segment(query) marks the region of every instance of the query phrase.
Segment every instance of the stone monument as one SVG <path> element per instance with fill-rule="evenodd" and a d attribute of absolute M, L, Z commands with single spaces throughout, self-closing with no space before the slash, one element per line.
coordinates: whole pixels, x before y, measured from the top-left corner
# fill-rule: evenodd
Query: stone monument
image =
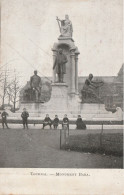
<path fill-rule="evenodd" d="M 58 39 L 58 42 L 54 43 L 52 50 L 53 52 L 53 80 L 51 86 L 52 88 L 51 97 L 49 101 L 45 103 L 40 103 L 41 85 L 41 80 L 36 70 L 30 80 L 30 85 L 28 91 L 24 90 L 23 96 L 23 100 L 21 103 L 20 109 L 18 113 L 22 111 L 25 106 L 30 113 L 30 117 L 36 117 L 34 118 L 40 117 L 44 118 L 47 113 L 52 117 L 54 117 L 56 113 L 61 119 L 64 114 L 68 114 L 68 118 L 77 118 L 77 115 L 80 114 L 84 120 L 122 120 L 122 112 L 119 107 L 116 112 L 112 113 L 105 110 L 105 106 L 103 102 L 96 93 L 95 89 L 102 86 L 104 84 L 102 81 L 97 83 L 93 81 L 93 76 L 91 73 L 86 80 L 82 90 L 82 103 L 79 98 L 78 87 L 78 58 L 79 52 L 77 46 L 75 46 L 74 41 L 72 37 L 73 32 L 72 23 L 70 20 L 68 15 L 66 15 L 64 20 L 60 20 L 58 17 L 56 18 L 59 26 L 60 31 L 60 35 Z"/>
<path fill-rule="evenodd" d="M 30 79 L 30 85 L 33 92 L 34 90 L 35 97 L 35 101 L 38 102 L 40 101 L 41 91 L 41 79 L 37 74 L 37 70 L 35 70 L 34 73 L 33 77 L 32 75 Z"/>
<path fill-rule="evenodd" d="M 97 81 L 92 81 L 93 77 L 93 74 L 89 74 L 89 76 L 85 81 L 85 83 L 82 90 L 81 89 L 82 97 L 82 103 L 90 103 L 88 104 L 92 103 L 96 103 L 100 104 L 98 103 L 103 103 L 103 100 L 97 95 L 96 90 L 96 89 L 100 87 L 104 84 L 103 81 L 97 82 L 99 81 L 95 82 Z"/>
<path fill-rule="evenodd" d="M 67 62 L 68 61 L 67 58 L 65 54 L 63 54 L 63 52 L 61 48 L 59 48 L 59 49 L 54 62 L 53 69 L 58 76 L 58 81 L 56 82 L 63 83 L 64 75 L 65 73 L 66 75 L 66 65 L 65 65 Z"/>
<path fill-rule="evenodd" d="M 34 74 L 35 75 L 31 76 L 30 80 L 26 86 L 25 87 L 23 91 L 23 93 L 21 97 L 21 102 L 26 103 L 32 102 L 33 104 L 33 102 L 37 103 L 36 102 L 38 103 L 39 102 L 40 104 L 41 100 L 41 90 L 42 86 L 41 77 L 37 75 L 37 69 L 36 71 L 35 69 Z"/>
<path fill-rule="evenodd" d="M 61 48 L 63 50 L 63 54 L 65 54 L 67 58 L 66 69 L 66 75 L 65 73 L 64 78 L 63 82 L 64 82 L 67 84 L 68 88 L 68 92 L 69 96 L 74 96 L 78 94 L 78 55 L 80 54 L 77 47 L 75 46 L 74 41 L 72 37 L 72 34 L 73 30 L 71 20 L 70 22 L 69 17 L 67 14 L 65 17 L 65 20 L 60 20 L 57 16 L 57 20 L 59 25 L 60 33 L 60 35 L 58 39 L 58 43 L 54 43 L 52 50 L 53 52 L 53 61 L 55 62 L 58 51 Z M 55 83 L 57 80 L 56 76 L 56 72 L 57 71 L 53 70 L 53 82 Z"/>

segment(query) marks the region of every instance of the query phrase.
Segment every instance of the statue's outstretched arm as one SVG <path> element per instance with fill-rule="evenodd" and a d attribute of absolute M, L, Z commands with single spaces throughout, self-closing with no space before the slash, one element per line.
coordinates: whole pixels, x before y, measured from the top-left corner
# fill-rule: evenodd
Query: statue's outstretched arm
<path fill-rule="evenodd" d="M 93 84 L 97 84 L 95 86 L 96 88 L 99 87 L 103 86 L 104 82 L 102 81 L 92 81 Z"/>
<path fill-rule="evenodd" d="M 94 82 L 89 80 L 91 86 L 95 87 L 96 88 L 97 87 Z"/>
<path fill-rule="evenodd" d="M 57 17 L 56 16 L 56 20 L 61 21 L 63 20 L 61 20 Z"/>

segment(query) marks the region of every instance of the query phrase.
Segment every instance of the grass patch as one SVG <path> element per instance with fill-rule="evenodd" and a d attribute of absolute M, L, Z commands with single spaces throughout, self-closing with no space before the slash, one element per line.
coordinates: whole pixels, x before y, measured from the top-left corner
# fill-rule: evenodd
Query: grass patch
<path fill-rule="evenodd" d="M 89 134 L 77 135 L 73 135 L 69 136 L 68 141 L 67 139 L 67 144 L 62 146 L 62 149 L 69 150 L 67 149 L 75 151 L 84 152 L 96 153 L 108 155 L 121 156 L 123 156 L 123 134 L 121 133 L 117 133 L 115 134 L 111 133 L 107 133 L 100 135 L 102 134 L 95 133 L 97 134 Z"/>

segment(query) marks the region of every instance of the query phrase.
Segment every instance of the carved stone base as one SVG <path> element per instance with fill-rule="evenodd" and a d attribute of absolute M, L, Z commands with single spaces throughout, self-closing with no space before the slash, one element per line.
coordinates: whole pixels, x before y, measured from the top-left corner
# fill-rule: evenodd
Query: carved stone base
<path fill-rule="evenodd" d="M 68 103 L 68 95 L 67 90 L 68 92 L 68 85 L 67 87 L 66 83 L 53 83 L 52 85 L 52 89 L 51 98 L 49 102 L 45 104 L 43 105 L 45 105 L 47 110 L 50 110 L 54 112 L 54 111 L 58 112 L 57 111 L 59 112 L 61 109 L 61 111 L 65 111 L 65 112 L 67 111 Z"/>
<path fill-rule="evenodd" d="M 121 121 L 122 119 L 122 112 L 121 108 L 117 108 L 117 111 L 114 113 L 106 111 L 105 106 L 104 104 L 85 104 L 80 103 L 78 95 L 74 94 L 71 94 L 71 96 L 68 96 L 68 86 L 65 84 L 67 83 L 53 83 L 52 85 L 52 89 L 51 98 L 49 101 L 49 102 L 43 104 L 41 103 L 22 103 L 18 112 L 14 113 L 10 113 L 9 111 L 9 116 L 19 118 L 21 117 L 21 113 L 23 110 L 23 108 L 26 108 L 31 118 L 39 118 L 43 119 L 47 113 L 48 114 L 49 114 L 52 120 L 56 114 L 60 117 L 58 118 L 63 118 L 63 117 L 66 113 L 70 119 L 76 119 L 78 114 L 80 114 L 82 116 L 83 120 L 89 120 L 94 121 L 92 120 L 99 121 L 97 120 L 110 121 Z"/>
<path fill-rule="evenodd" d="M 67 87 L 66 83 L 53 83 L 52 86 L 52 90 L 51 97 L 49 101 L 50 102 L 44 103 L 21 103 L 20 109 L 19 109 L 18 113 L 21 113 L 23 110 L 23 108 L 26 108 L 30 115 L 31 116 L 39 117 L 43 117 L 47 114 L 50 114 L 51 117 L 51 114 L 54 118 L 55 114 L 57 114 L 61 115 L 63 117 L 64 114 L 68 114 L 69 113 L 68 108 L 68 95 L 67 90 L 68 92 L 68 85 Z"/>
<path fill-rule="evenodd" d="M 116 112 L 115 113 L 109 112 L 105 109 L 105 105 L 103 104 L 81 104 L 80 110 L 82 118 L 85 120 L 93 120 L 97 121 L 98 120 L 109 121 L 118 120 L 122 120 L 123 117 L 121 108 L 118 107 Z"/>

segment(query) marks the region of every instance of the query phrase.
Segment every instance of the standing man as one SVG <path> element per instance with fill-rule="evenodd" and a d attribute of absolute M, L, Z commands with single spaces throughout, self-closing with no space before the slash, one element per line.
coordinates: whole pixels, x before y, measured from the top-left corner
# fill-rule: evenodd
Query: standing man
<path fill-rule="evenodd" d="M 24 130 L 26 125 L 27 128 L 28 130 L 28 120 L 27 120 L 29 116 L 29 114 L 26 110 L 26 108 L 24 108 L 22 114 L 21 115 L 23 122 L 23 126 Z"/>
<path fill-rule="evenodd" d="M 8 114 L 9 113 L 5 112 L 5 108 L 1 115 L 2 119 L 2 125 L 4 130 L 4 123 L 6 126 L 8 130 L 9 128 L 7 122 L 7 118 Z"/>
<path fill-rule="evenodd" d="M 39 102 L 41 94 L 41 80 L 40 76 L 37 75 L 37 70 L 35 70 L 34 73 L 33 77 L 32 75 L 30 79 L 30 83 L 31 89 L 33 89 L 35 92 L 35 97 L 36 95 L 35 99 L 36 97 L 35 101 L 38 102 Z"/>
<path fill-rule="evenodd" d="M 56 74 L 58 74 L 58 81 L 59 83 L 63 83 L 64 78 L 64 74 L 66 74 L 66 68 L 65 64 L 68 62 L 67 57 L 64 53 L 63 55 L 63 50 L 60 48 L 59 47 L 58 53 L 54 62 L 53 67 L 53 71 L 55 69 Z"/>

